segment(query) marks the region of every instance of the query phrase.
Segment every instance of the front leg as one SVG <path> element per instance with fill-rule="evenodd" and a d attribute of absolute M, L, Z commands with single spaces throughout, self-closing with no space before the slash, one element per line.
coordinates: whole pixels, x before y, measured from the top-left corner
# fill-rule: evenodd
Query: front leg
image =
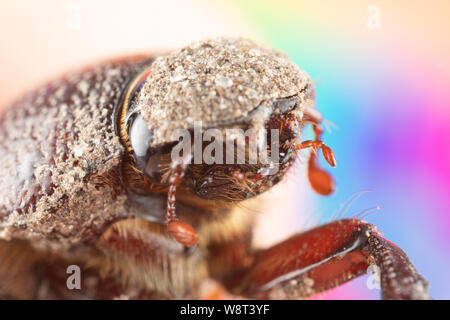
<path fill-rule="evenodd" d="M 253 261 L 242 269 L 231 274 L 224 280 L 225 285 L 231 292 L 247 297 L 267 299 L 289 299 L 306 298 L 330 289 L 365 273 L 369 265 L 375 264 L 380 270 L 381 281 L 382 299 L 429 299 L 428 292 L 428 283 L 417 271 L 403 250 L 382 237 L 373 225 L 367 223 L 357 219 L 347 219 L 333 222 L 298 235 L 292 237 L 279 244 L 251 255 Z"/>

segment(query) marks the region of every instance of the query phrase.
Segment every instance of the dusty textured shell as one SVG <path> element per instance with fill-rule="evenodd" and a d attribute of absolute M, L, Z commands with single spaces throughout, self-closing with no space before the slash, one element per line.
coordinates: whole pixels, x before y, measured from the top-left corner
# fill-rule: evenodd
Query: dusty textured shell
<path fill-rule="evenodd" d="M 284 54 L 242 38 L 219 38 L 195 43 L 164 56 L 158 57 L 150 68 L 150 73 L 137 99 L 137 106 L 153 134 L 152 146 L 171 141 L 173 130 L 183 128 L 192 128 L 196 122 L 201 121 L 204 127 L 235 122 L 246 117 L 258 107 L 267 107 L 270 111 L 273 102 L 278 99 L 299 95 L 301 100 L 305 98 L 301 93 L 306 88 L 311 86 L 311 81 L 307 74 L 300 69 Z"/>
<path fill-rule="evenodd" d="M 0 239 L 27 239 L 41 246 L 68 247 L 76 243 L 93 241 L 96 235 L 110 222 L 125 214 L 124 210 L 125 196 L 118 172 L 123 148 L 114 130 L 114 108 L 130 77 L 142 68 L 144 57 L 106 63 L 78 72 L 71 73 L 28 94 L 5 110 L 0 120 L 0 191 Z"/>

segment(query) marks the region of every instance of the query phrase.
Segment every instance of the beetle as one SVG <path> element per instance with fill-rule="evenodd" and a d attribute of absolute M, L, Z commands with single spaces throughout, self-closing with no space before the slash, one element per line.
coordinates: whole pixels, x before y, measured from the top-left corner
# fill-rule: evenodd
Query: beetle
<path fill-rule="evenodd" d="M 267 249 L 256 250 L 251 244 L 254 216 L 241 208 L 243 203 L 250 207 L 259 201 L 260 195 L 282 180 L 293 165 L 301 149 L 312 148 L 308 163 L 308 178 L 314 190 L 323 195 L 331 194 L 335 181 L 318 163 L 318 149 L 331 166 L 337 165 L 333 152 L 322 140 L 322 117 L 314 104 L 314 90 L 310 78 L 283 53 L 242 38 L 218 38 L 200 41 L 168 54 L 132 56 L 105 62 L 68 74 L 32 91 L 5 109 L 0 119 L 1 190 L 0 203 L 0 297 L 5 298 L 36 299 L 125 298 L 165 299 L 202 298 L 201 287 L 206 279 L 212 279 L 228 292 L 242 297 L 266 299 L 301 299 L 331 289 L 362 274 L 373 264 L 380 269 L 382 299 L 428 299 L 428 283 L 417 271 L 403 251 L 382 237 L 373 225 L 355 218 L 335 221 L 296 235 Z M 260 130 L 240 141 L 233 141 L 234 151 L 224 150 L 234 161 L 239 149 L 246 155 L 244 163 L 208 163 L 191 159 L 195 151 L 204 152 L 209 145 L 203 140 L 185 143 L 176 160 L 173 151 L 180 143 L 172 133 L 181 128 L 190 137 L 208 132 L 222 133 L 229 129 Z M 275 144 L 259 148 L 277 159 L 263 163 L 259 160 L 250 164 L 248 142 L 273 140 L 276 134 Z M 79 265 L 82 271 L 80 290 L 70 290 L 66 285 L 68 265 Z M 316 139 L 300 142 L 302 128 L 312 124 Z M 223 139 L 212 154 L 216 157 L 226 145 Z M 275 165 L 277 169 L 273 174 L 266 173 Z"/>

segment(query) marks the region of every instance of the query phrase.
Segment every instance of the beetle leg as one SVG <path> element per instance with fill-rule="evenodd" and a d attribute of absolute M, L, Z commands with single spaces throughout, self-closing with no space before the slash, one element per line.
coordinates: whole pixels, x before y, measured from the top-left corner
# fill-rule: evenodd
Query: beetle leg
<path fill-rule="evenodd" d="M 357 219 L 347 219 L 333 222 L 298 235 L 292 237 L 279 244 L 255 254 L 253 262 L 247 267 L 227 278 L 226 285 L 234 293 L 254 298 L 271 299 L 291 299 L 306 298 L 333 288 L 360 275 L 365 273 L 370 265 L 374 265 L 380 270 L 381 284 L 381 299 L 430 299 L 427 292 L 428 283 L 417 271 L 405 253 L 398 247 L 380 236 L 373 225 L 367 223 Z"/>

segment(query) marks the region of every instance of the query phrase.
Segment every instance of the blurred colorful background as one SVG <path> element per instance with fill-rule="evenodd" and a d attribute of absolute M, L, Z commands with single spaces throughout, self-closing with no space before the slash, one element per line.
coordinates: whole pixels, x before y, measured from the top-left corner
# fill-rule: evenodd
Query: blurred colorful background
<path fill-rule="evenodd" d="M 298 65 L 310 74 L 316 85 L 317 106 L 331 123 L 324 139 L 335 151 L 339 167 L 331 170 L 336 179 L 338 188 L 333 196 L 325 198 L 314 195 L 306 182 L 301 164 L 293 177 L 273 191 L 271 205 L 261 217 L 257 237 L 258 245 L 265 246 L 284 238 L 289 234 L 327 221 L 339 215 L 354 216 L 371 207 L 383 207 L 365 219 L 377 225 L 387 238 L 405 250 L 422 274 L 429 280 L 431 296 L 436 299 L 450 299 L 450 28 L 450 2 L 446 0 L 370 0 L 315 1 L 311 0 L 151 1 L 5 1 L 0 2 L 0 105 L 4 105 L 25 91 L 63 72 L 101 59 L 120 55 L 182 46 L 193 40 L 220 35 L 243 35 L 266 43 L 289 54 Z M 369 275 L 315 298 L 322 299 L 378 299 L 380 292 L 372 287 Z M 341 209 L 344 204 L 349 204 L 349 210 Z M 358 199 L 351 204 L 352 195 Z"/>

